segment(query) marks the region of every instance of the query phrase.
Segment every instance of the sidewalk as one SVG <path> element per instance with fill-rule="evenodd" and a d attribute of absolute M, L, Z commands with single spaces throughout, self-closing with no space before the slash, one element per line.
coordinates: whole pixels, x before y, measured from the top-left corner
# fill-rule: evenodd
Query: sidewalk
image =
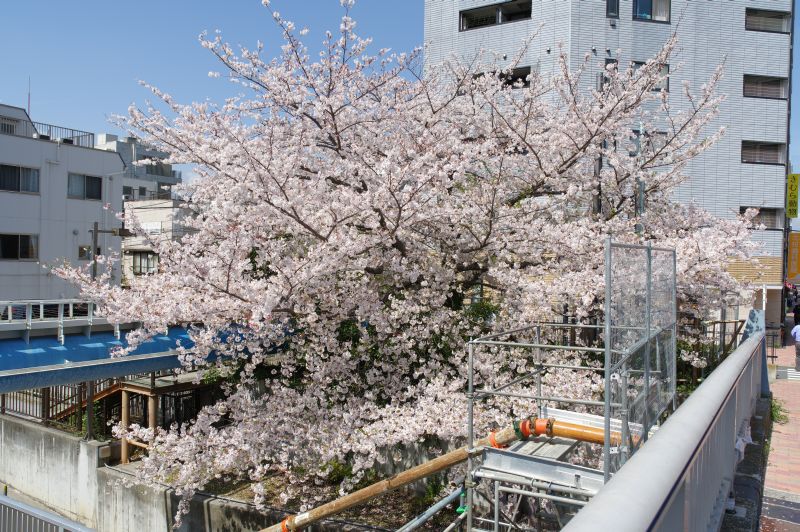
<path fill-rule="evenodd" d="M 782 424 L 773 422 L 772 432 L 762 509 L 761 530 L 765 532 L 800 532 L 800 381 L 783 379 L 779 379 L 770 384 L 774 399 L 782 402 L 788 421 Z M 775 350 L 778 359 L 774 362 L 780 367 L 794 367 L 795 359 L 794 345 Z"/>

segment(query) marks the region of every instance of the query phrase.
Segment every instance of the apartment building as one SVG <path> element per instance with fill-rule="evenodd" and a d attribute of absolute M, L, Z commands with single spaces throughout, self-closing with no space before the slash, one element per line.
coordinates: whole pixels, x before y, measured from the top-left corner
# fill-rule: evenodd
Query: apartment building
<path fill-rule="evenodd" d="M 685 80 L 697 91 L 721 62 L 726 73 L 718 90 L 728 96 L 712 127 L 726 126 L 725 137 L 686 169 L 690 179 L 675 192 L 678 202 L 695 203 L 719 217 L 733 217 L 749 207 L 760 208 L 760 220 L 768 228 L 753 237 L 764 245 L 759 267 L 732 265 L 735 275 L 753 280 L 760 288 L 756 305 L 767 308 L 767 322 L 781 323 L 785 213 L 785 188 L 787 169 L 793 0 L 513 0 L 501 2 L 489 0 L 425 0 L 425 68 L 431 69 L 451 55 L 467 59 L 486 49 L 509 58 L 515 57 L 526 39 L 533 38 L 519 65 L 521 74 L 535 70 L 545 74 L 557 68 L 558 54 L 563 49 L 572 65 L 581 64 L 588 53 L 592 75 L 583 77 L 585 91 L 595 88 L 607 63 L 616 62 L 621 66 L 644 61 L 653 56 L 674 32 L 680 41 L 670 65 L 663 66 L 669 77 L 666 87 L 674 109 L 688 105 L 680 90 Z"/>
<path fill-rule="evenodd" d="M 134 217 L 143 234 L 127 237 L 123 240 L 122 279 L 123 286 L 127 286 L 135 276 L 151 274 L 157 272 L 159 265 L 159 255 L 154 251 L 152 243 L 167 240 L 178 240 L 192 230 L 183 223 L 190 214 L 186 209 L 181 207 L 181 201 L 173 198 L 147 199 L 131 201 L 125 201 L 124 207 L 126 214 Z"/>
<path fill-rule="evenodd" d="M 52 275 L 46 267 L 66 260 L 75 265 L 88 264 L 92 257 L 92 229 L 95 221 L 103 231 L 120 226 L 113 213 L 121 209 L 123 161 L 118 154 L 94 148 L 94 134 L 82 131 L 33 121 L 23 108 L 0 104 L 0 301 L 19 300 L 49 300 L 76 297 L 78 288 Z M 108 250 L 120 252 L 120 238 L 107 233 L 98 232 L 98 248 L 95 253 L 106 254 Z M 114 270 L 111 276 L 119 283 L 120 271 Z"/>
<path fill-rule="evenodd" d="M 174 198 L 172 187 L 182 181 L 181 172 L 173 169 L 171 165 L 163 162 L 168 157 L 166 153 L 158 150 L 134 137 L 120 137 L 112 134 L 105 133 L 98 135 L 97 148 L 117 152 L 126 164 L 122 185 L 122 204 L 126 214 L 133 214 L 146 236 L 128 236 L 122 240 L 122 282 L 125 286 L 135 276 L 153 273 L 158 269 L 158 255 L 154 252 L 151 241 L 163 239 L 179 239 L 186 231 L 180 223 L 185 213 L 180 207 L 180 201 Z"/>
<path fill-rule="evenodd" d="M 170 189 L 175 185 L 181 182 L 181 172 L 173 169 L 171 165 L 163 162 L 167 154 L 157 150 L 133 137 L 120 137 L 116 135 L 101 132 L 97 137 L 96 148 L 115 152 L 119 154 L 126 166 L 123 176 L 123 201 L 141 200 L 168 199 L 172 196 Z M 151 162 L 144 164 L 135 164 L 146 160 Z"/>

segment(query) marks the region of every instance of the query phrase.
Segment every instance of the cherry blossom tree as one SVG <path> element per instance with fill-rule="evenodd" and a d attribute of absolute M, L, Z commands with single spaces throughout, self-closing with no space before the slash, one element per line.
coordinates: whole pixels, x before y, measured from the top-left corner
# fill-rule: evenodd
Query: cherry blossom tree
<path fill-rule="evenodd" d="M 346 3 L 339 33 L 327 33 L 320 56 L 312 58 L 302 39 L 306 32 L 272 12 L 286 42 L 277 58 L 267 60 L 262 46 L 236 51 L 219 37 L 201 37 L 201 43 L 220 60 L 222 73 L 211 73 L 236 83 L 238 94 L 220 103 L 181 104 L 157 88 L 149 87 L 161 103 L 128 110 L 127 127 L 170 155 L 170 163 L 193 163 L 198 179 L 180 188 L 192 231 L 178 241 L 152 242 L 160 258 L 159 272 L 133 279 L 129 288 L 113 287 L 104 276 L 93 282 L 82 269 L 60 268 L 58 273 L 81 284 L 84 296 L 96 301 L 110 321 L 142 323 L 129 337 L 132 345 L 175 324 L 187 324 L 194 346 L 180 349 L 186 367 L 211 367 L 225 378 L 226 398 L 201 412 L 195 422 L 167 431 L 132 430 L 153 445 L 142 467 L 143 478 L 169 480 L 187 497 L 219 475 L 243 475 L 257 482 L 276 471 L 298 476 L 298 468 L 323 475 L 334 459 L 362 472 L 383 457 L 383 450 L 433 437 L 450 441 L 464 436 L 465 340 L 472 336 L 554 318 L 553 302 L 566 303 L 580 320 L 598 316 L 603 302 L 603 246 L 606 236 L 631 244 L 647 241 L 678 250 L 679 297 L 685 311 L 700 315 L 718 305 L 719 294 L 743 289 L 724 268 L 729 259 L 747 259 L 754 250 L 749 238 L 751 214 L 722 221 L 693 206 L 677 205 L 672 196 L 691 160 L 711 146 L 723 132 L 710 126 L 723 97 L 714 94 L 721 68 L 701 87 L 666 93 L 657 89 L 676 42 L 673 37 L 653 59 L 637 69 L 606 67 L 602 89 L 586 90 L 594 59 L 572 66 L 562 53 L 555 74 L 514 79 L 510 64 L 487 52 L 467 62 L 455 58 L 422 73 L 421 53 L 367 52 L 371 41 L 358 37 Z M 497 350 L 476 368 L 487 384 L 530 369 L 527 361 Z M 485 408 L 475 422 L 482 427 L 530 412 L 529 404 L 500 397 Z M 600 380 L 579 375 L 544 380 L 550 391 L 582 398 L 596 394 Z M 643 213 L 637 207 L 637 192 L 641 187 L 647 202 Z"/>

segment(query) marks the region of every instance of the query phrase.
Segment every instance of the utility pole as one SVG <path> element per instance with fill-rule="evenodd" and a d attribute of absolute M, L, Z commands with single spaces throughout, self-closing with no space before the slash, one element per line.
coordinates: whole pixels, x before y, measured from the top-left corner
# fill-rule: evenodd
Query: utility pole
<path fill-rule="evenodd" d="M 99 229 L 99 223 L 95 221 L 91 230 L 92 236 L 92 247 L 91 251 L 92 261 L 92 280 L 96 279 L 98 266 L 97 261 L 98 237 L 100 233 L 110 234 L 121 237 L 133 236 L 132 232 L 124 228 L 117 228 L 109 230 L 103 229 Z M 94 419 L 94 405 L 95 385 L 94 381 L 87 381 L 85 388 L 86 390 L 86 404 L 87 426 L 86 441 L 94 439 L 94 429 L 93 425 Z M 78 416 L 80 416 L 80 411 L 78 408 Z M 80 407 L 80 397 L 78 406 Z"/>
<path fill-rule="evenodd" d="M 97 275 L 97 258 L 98 238 L 98 234 L 102 233 L 105 234 L 110 234 L 121 237 L 127 237 L 134 236 L 134 233 L 129 230 L 124 228 L 106 229 L 99 229 L 99 223 L 94 221 L 93 227 L 90 231 L 92 234 L 92 247 L 91 251 L 92 261 L 92 279 L 96 279 Z"/>

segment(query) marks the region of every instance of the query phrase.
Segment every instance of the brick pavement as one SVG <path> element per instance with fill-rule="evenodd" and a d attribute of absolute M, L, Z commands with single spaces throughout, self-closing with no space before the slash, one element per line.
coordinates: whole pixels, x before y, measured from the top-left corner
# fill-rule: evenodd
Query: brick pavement
<path fill-rule="evenodd" d="M 768 465 L 766 474 L 761 526 L 764 532 L 800 532 L 800 381 L 792 381 L 781 379 L 771 383 L 771 390 L 774 398 L 782 402 L 788 419 L 784 424 L 773 423 Z M 776 365 L 794 367 L 795 358 L 794 345 L 776 349 Z"/>

